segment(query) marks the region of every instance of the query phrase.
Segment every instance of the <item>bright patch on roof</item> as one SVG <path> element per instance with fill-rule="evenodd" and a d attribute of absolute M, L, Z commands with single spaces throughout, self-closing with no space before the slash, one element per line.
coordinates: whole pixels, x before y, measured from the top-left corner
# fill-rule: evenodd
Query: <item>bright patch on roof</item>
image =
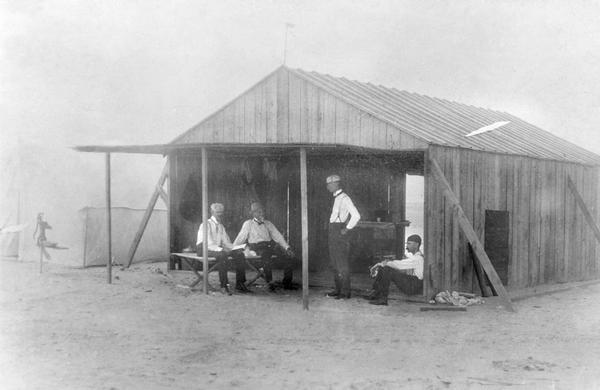
<path fill-rule="evenodd" d="M 479 134 L 493 130 L 503 126 L 511 122 L 509 121 L 499 121 L 490 125 L 482 127 L 481 128 L 470 133 L 466 135 L 467 137 Z"/>

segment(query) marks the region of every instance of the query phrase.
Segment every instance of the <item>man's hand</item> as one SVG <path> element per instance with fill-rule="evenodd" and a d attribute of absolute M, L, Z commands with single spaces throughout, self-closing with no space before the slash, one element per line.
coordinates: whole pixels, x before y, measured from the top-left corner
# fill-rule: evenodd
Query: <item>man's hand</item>
<path fill-rule="evenodd" d="M 340 233 L 342 234 L 340 235 L 346 235 L 348 231 L 348 229 L 346 228 L 342 228 Z"/>
<path fill-rule="evenodd" d="M 286 256 L 291 257 L 289 258 L 294 258 L 295 256 L 295 254 L 291 248 L 292 247 L 288 247 L 285 251 Z"/>

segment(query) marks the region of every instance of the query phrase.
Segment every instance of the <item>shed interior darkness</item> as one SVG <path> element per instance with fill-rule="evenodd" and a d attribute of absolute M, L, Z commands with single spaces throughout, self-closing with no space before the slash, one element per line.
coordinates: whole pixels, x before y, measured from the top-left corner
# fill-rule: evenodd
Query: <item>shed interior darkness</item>
<path fill-rule="evenodd" d="M 404 227 L 400 222 L 406 220 L 406 174 L 424 176 L 424 151 L 411 152 L 377 153 L 335 148 L 315 148 L 308 150 L 307 161 L 309 267 L 312 272 L 328 271 L 327 227 L 331 208 L 331 194 L 326 190 L 325 177 L 334 173 L 341 175 L 343 188 L 352 198 L 361 215 L 362 221 L 369 222 L 369 227 L 360 227 L 356 229 L 351 262 L 353 272 L 368 274 L 368 267 L 384 254 L 402 254 L 404 250 Z M 225 205 L 224 223 L 231 240 L 235 238 L 244 220 L 249 218 L 249 204 L 254 201 L 261 201 L 265 206 L 267 219 L 271 220 L 284 235 L 300 257 L 301 241 L 299 150 L 270 148 L 266 150 L 240 149 L 226 151 L 217 149 L 208 149 L 208 203 L 220 202 Z M 171 252 L 179 252 L 185 248 L 194 247 L 198 228 L 201 221 L 201 159 L 199 150 L 186 150 L 171 154 L 170 198 L 171 204 Z M 423 179 L 414 181 L 422 184 Z"/>

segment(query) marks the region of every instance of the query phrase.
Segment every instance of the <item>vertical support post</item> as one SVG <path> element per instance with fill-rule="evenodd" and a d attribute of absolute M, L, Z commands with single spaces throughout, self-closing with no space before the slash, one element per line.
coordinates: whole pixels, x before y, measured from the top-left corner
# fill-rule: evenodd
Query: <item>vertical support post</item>
<path fill-rule="evenodd" d="M 286 199 L 286 239 L 289 243 L 290 239 L 290 184 L 288 180 L 286 190 L 287 190 Z"/>
<path fill-rule="evenodd" d="M 105 165 L 106 169 L 106 190 L 107 230 L 107 247 L 108 251 L 107 268 L 107 280 L 110 285 L 112 282 L 112 241 L 111 218 L 111 178 L 110 174 L 111 170 L 110 163 L 110 153 L 106 153 Z"/>
<path fill-rule="evenodd" d="M 308 277 L 308 225 L 307 202 L 307 172 L 306 149 L 301 147 L 300 152 L 300 169 L 301 191 L 301 219 L 302 225 L 301 229 L 302 233 L 302 287 L 303 309 L 308 311 L 308 297 L 309 293 L 308 289 L 309 284 Z"/>
<path fill-rule="evenodd" d="M 207 154 L 206 147 L 201 147 L 201 162 L 202 184 L 202 203 L 203 245 L 203 293 L 208 294 L 208 219 L 208 199 L 207 178 L 208 174 L 207 163 Z"/>
<path fill-rule="evenodd" d="M 389 205 L 392 221 L 395 225 L 395 250 L 397 258 L 402 258 L 404 254 L 405 230 L 405 226 L 400 223 L 406 219 L 406 173 L 403 171 L 398 171 L 391 176 L 390 180 L 389 189 L 390 193 L 389 198 L 390 198 Z"/>
<path fill-rule="evenodd" d="M 44 248 L 44 244 L 45 240 L 40 240 L 40 259 L 39 270 L 40 274 L 42 273 L 43 269 L 43 260 Z"/>
<path fill-rule="evenodd" d="M 23 261 L 23 257 L 25 240 L 25 229 L 23 226 L 18 233 L 18 246 L 17 261 Z M 17 200 L 17 224 L 21 225 L 21 190 L 22 186 L 19 178 L 18 202 Z"/>

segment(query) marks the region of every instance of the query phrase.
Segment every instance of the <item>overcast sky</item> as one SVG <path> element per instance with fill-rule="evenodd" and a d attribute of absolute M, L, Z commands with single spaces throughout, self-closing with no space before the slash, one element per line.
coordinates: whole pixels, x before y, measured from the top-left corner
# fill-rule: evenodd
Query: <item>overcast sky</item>
<path fill-rule="evenodd" d="M 1 92 L 2 137 L 14 139 L 17 135 L 46 145 L 160 143 L 170 140 L 230 100 L 282 63 L 285 23 L 293 23 L 288 40 L 288 65 L 513 113 L 535 124 L 600 154 L 600 138 L 597 134 L 600 123 L 600 1 L 297 1 L 16 1 L 1 1 Z"/>

